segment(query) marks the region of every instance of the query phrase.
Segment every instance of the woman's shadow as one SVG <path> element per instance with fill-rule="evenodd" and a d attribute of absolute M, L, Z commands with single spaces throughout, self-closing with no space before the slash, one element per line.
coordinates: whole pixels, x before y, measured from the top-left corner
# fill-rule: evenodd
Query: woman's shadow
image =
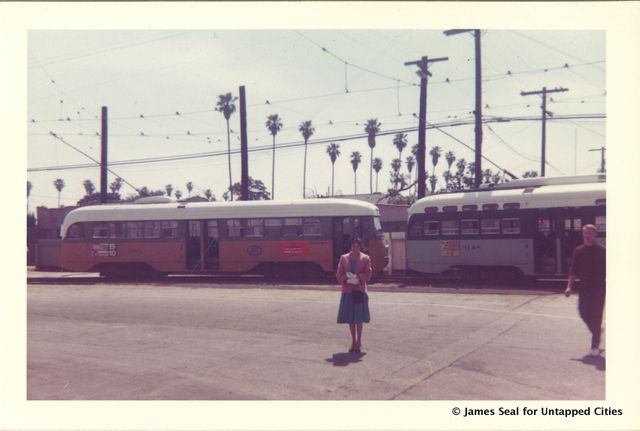
<path fill-rule="evenodd" d="M 331 362 L 335 366 L 346 366 L 353 363 L 361 362 L 366 353 L 362 352 L 358 353 L 352 353 L 349 352 L 345 353 L 334 353 L 331 358 L 326 359 L 327 362 Z"/>
<path fill-rule="evenodd" d="M 572 359 L 572 360 L 581 362 L 586 365 L 594 366 L 597 370 L 602 371 L 606 371 L 606 358 L 602 356 L 592 356 L 586 355 L 579 359 Z"/>

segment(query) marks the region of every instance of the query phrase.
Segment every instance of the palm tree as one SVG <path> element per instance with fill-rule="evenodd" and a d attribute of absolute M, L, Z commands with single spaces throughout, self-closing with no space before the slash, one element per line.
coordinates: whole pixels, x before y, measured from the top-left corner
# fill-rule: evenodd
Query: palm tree
<path fill-rule="evenodd" d="M 352 165 L 354 173 L 354 194 L 357 194 L 357 177 L 356 175 L 358 167 L 361 162 L 362 156 L 360 152 L 356 151 L 355 151 L 351 153 L 351 159 L 350 161 Z"/>
<path fill-rule="evenodd" d="M 399 159 L 401 159 L 401 154 L 403 150 L 407 145 L 407 135 L 404 133 L 397 133 L 394 137 L 393 142 L 394 146 L 398 149 L 399 153 Z"/>
<path fill-rule="evenodd" d="M 373 169 L 376 173 L 376 192 L 378 192 L 378 175 L 383 166 L 383 160 L 379 158 L 375 158 L 372 163 Z"/>
<path fill-rule="evenodd" d="M 413 156 L 407 156 L 405 160 L 409 174 L 409 183 L 411 183 L 412 179 L 412 170 L 416 163 L 415 157 Z"/>
<path fill-rule="evenodd" d="M 429 178 L 431 189 L 431 193 L 433 194 L 435 190 L 435 188 L 438 178 L 434 175 L 432 174 Z"/>
<path fill-rule="evenodd" d="M 456 158 L 455 153 L 454 155 L 453 151 L 449 151 L 445 154 L 445 158 L 448 164 L 448 170 L 450 170 L 453 163 L 455 162 Z"/>
<path fill-rule="evenodd" d="M 445 181 L 445 188 L 448 192 L 449 191 L 452 189 L 452 185 L 451 183 L 453 176 L 450 171 L 451 170 L 448 170 L 443 173 L 443 177 Z"/>
<path fill-rule="evenodd" d="M 179 189 L 177 189 L 174 194 L 176 198 L 176 200 L 180 200 L 183 194 Z"/>
<path fill-rule="evenodd" d="M 493 172 L 490 170 L 492 169 L 485 169 L 482 174 L 483 175 L 484 183 L 487 184 L 491 183 L 491 178 L 492 180 Z"/>
<path fill-rule="evenodd" d="M 190 198 L 190 195 L 194 187 L 192 182 L 191 181 L 187 183 L 186 182 L 186 187 L 188 191 L 188 198 Z"/>
<path fill-rule="evenodd" d="M 417 158 L 418 148 L 419 144 L 414 144 L 411 148 L 411 152 L 414 157 Z"/>
<path fill-rule="evenodd" d="M 340 145 L 335 143 L 330 143 L 327 147 L 326 151 L 330 158 L 332 165 L 332 176 L 331 191 L 331 195 L 334 196 L 334 173 L 335 163 L 337 159 L 337 157 L 341 154 L 339 149 Z"/>
<path fill-rule="evenodd" d="M 61 192 L 65 186 L 65 181 L 62 179 L 58 179 L 60 178 L 56 179 L 53 181 L 54 186 L 58 192 L 58 207 L 60 207 L 60 198 Z"/>
<path fill-rule="evenodd" d="M 27 215 L 29 212 L 29 201 L 30 193 L 33 187 L 31 182 L 29 181 L 27 181 Z"/>
<path fill-rule="evenodd" d="M 464 158 L 460 158 L 456 163 L 457 172 L 456 172 L 455 176 L 457 184 L 457 189 L 461 189 L 462 187 L 462 181 L 464 176 L 464 172 L 466 168 L 466 162 Z"/>
<path fill-rule="evenodd" d="M 118 177 L 116 177 L 116 179 L 111 183 L 109 187 L 112 193 L 118 193 L 121 188 L 124 182 L 122 178 Z"/>
<path fill-rule="evenodd" d="M 86 195 L 88 196 L 92 195 L 95 191 L 95 186 L 91 180 L 88 179 L 83 182 L 84 189 L 85 187 Z"/>
<path fill-rule="evenodd" d="M 229 120 L 232 114 L 236 111 L 236 107 L 234 103 L 237 99 L 237 97 L 233 97 L 232 93 L 227 93 L 218 96 L 218 101 L 216 105 L 215 110 L 222 113 L 226 121 L 227 128 L 228 148 L 228 158 L 229 180 L 229 187 L 233 186 L 232 185 L 231 158 L 230 153 L 230 133 Z M 230 198 L 233 200 L 233 197 Z"/>
<path fill-rule="evenodd" d="M 304 154 L 303 177 L 303 199 L 306 198 L 306 177 L 307 155 L 307 147 L 308 139 L 315 133 L 315 129 L 312 125 L 312 121 L 308 120 L 309 121 L 304 121 L 300 123 L 299 128 L 304 140 L 304 147 L 305 149 Z"/>
<path fill-rule="evenodd" d="M 394 189 L 395 187 L 397 190 L 398 185 L 400 182 L 400 177 L 399 172 L 401 168 L 402 162 L 401 164 L 401 159 L 397 158 L 396 158 L 392 160 L 391 165 L 392 170 L 391 177 L 391 181 L 394 185 Z"/>
<path fill-rule="evenodd" d="M 165 187 L 166 193 L 168 197 L 170 197 L 173 191 L 173 186 L 171 184 L 167 184 Z"/>
<path fill-rule="evenodd" d="M 435 173 L 435 168 L 441 155 L 441 149 L 439 146 L 435 146 L 430 150 L 429 154 L 430 154 L 432 158 L 433 170 L 434 175 Z"/>
<path fill-rule="evenodd" d="M 212 200 L 213 194 L 212 190 L 210 189 L 206 189 L 204 192 L 204 194 L 207 200 L 210 201 Z"/>
<path fill-rule="evenodd" d="M 278 132 L 282 129 L 283 125 L 282 121 L 278 114 L 273 114 L 268 116 L 265 125 L 269 130 L 271 134 L 273 139 L 272 162 L 272 173 L 271 196 L 274 201 L 275 199 L 275 190 L 274 186 L 275 170 L 275 138 Z"/>
<path fill-rule="evenodd" d="M 373 183 L 372 179 L 373 167 L 373 150 L 376 145 L 375 138 L 376 134 L 380 132 L 380 128 L 381 124 L 377 119 L 368 119 L 364 131 L 368 134 L 368 144 L 371 150 L 370 153 L 370 193 L 374 192 L 373 191 Z"/>

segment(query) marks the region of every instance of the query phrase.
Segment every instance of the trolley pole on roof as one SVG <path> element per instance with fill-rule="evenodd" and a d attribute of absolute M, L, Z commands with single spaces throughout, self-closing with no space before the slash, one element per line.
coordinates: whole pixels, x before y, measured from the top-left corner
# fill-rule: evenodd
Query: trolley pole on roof
<path fill-rule="evenodd" d="M 247 127 L 246 104 L 245 86 L 243 85 L 239 87 L 240 115 L 240 126 L 241 148 L 241 195 L 240 200 L 244 201 L 249 200 L 248 157 L 248 148 Z"/>
<path fill-rule="evenodd" d="M 404 66 L 417 65 L 419 69 L 417 73 L 420 78 L 420 102 L 419 125 L 418 129 L 419 133 L 419 137 L 417 157 L 418 181 L 418 200 L 426 196 L 426 180 L 425 169 L 426 165 L 425 161 L 426 153 L 426 123 L 427 101 L 427 85 L 428 77 L 433 75 L 427 70 L 430 63 L 448 60 L 448 57 L 443 57 L 430 59 L 426 56 L 422 56 L 420 60 L 405 62 Z"/>
<path fill-rule="evenodd" d="M 474 184 L 477 189 L 480 185 L 482 180 L 482 169 L 481 165 L 482 157 L 482 141 L 483 137 L 482 122 L 482 83 L 481 60 L 481 35 L 479 29 L 454 29 L 444 31 L 445 36 L 449 36 L 468 32 L 473 33 L 475 45 L 475 108 L 474 112 L 475 120 L 475 165 Z"/>
<path fill-rule="evenodd" d="M 569 90 L 566 88 L 557 88 L 550 90 L 544 87 L 539 91 L 530 91 L 526 92 L 522 91 L 521 94 L 522 96 L 533 95 L 542 95 L 542 103 L 541 107 L 542 113 L 542 139 L 541 162 L 541 176 L 544 177 L 545 176 L 546 154 L 546 118 L 547 114 L 552 115 L 546 108 L 546 99 L 547 94 L 559 92 L 564 92 Z"/>
<path fill-rule="evenodd" d="M 108 135 L 107 124 L 108 110 L 106 106 L 101 107 L 101 151 L 100 174 L 100 203 L 105 204 L 108 200 L 108 196 L 107 192 L 108 188 Z"/>
<path fill-rule="evenodd" d="M 601 161 L 599 173 L 605 173 L 605 158 L 604 153 L 606 150 L 606 148 L 605 147 L 602 147 L 594 149 L 587 150 L 591 152 L 594 151 L 600 151 L 601 153 Z"/>

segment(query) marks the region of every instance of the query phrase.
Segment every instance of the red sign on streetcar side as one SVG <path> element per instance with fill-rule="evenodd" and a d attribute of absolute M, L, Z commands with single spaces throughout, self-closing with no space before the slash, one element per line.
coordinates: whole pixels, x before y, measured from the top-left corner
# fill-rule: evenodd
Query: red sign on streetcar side
<path fill-rule="evenodd" d="M 308 255 L 309 249 L 308 242 L 304 241 L 284 241 L 279 243 L 279 250 L 280 256 L 304 256 Z"/>

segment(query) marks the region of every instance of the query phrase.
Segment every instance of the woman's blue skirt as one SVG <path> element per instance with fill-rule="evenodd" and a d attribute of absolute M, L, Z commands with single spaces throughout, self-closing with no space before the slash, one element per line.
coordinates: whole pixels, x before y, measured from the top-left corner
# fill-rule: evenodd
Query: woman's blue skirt
<path fill-rule="evenodd" d="M 365 291 L 362 304 L 353 304 L 353 297 L 352 293 L 342 293 L 340 301 L 337 319 L 337 323 L 341 324 L 370 323 L 370 313 L 368 303 L 368 295 Z"/>

